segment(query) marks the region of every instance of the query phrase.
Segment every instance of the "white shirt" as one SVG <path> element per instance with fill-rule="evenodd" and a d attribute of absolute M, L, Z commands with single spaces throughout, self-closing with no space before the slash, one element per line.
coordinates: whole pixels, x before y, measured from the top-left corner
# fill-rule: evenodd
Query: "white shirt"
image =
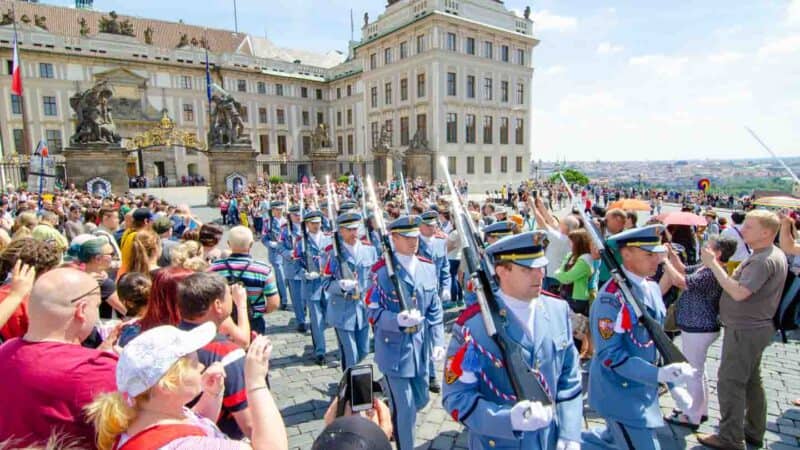
<path fill-rule="evenodd" d="M 355 257 L 358 248 L 362 245 L 360 241 L 356 240 L 353 246 L 347 244 L 346 242 L 342 241 L 342 243 L 348 252 L 354 257 Z"/>
<path fill-rule="evenodd" d="M 666 310 L 660 288 L 659 284 L 654 281 L 648 279 L 634 274 L 623 267 L 623 272 L 631 283 L 638 286 L 641 292 L 643 292 L 646 298 L 642 299 L 644 304 L 657 311 L 661 311 L 662 315 L 666 314 Z"/>
<path fill-rule="evenodd" d="M 396 256 L 398 260 L 405 270 L 410 274 L 413 279 L 418 263 L 417 258 L 413 255 L 402 255 L 397 252 Z"/>
<path fill-rule="evenodd" d="M 740 262 L 745 260 L 750 254 L 744 241 L 740 235 L 741 225 L 732 224 L 732 226 L 727 228 L 721 232 L 721 235 L 729 237 L 735 239 L 737 243 L 737 247 L 735 253 L 730 257 L 730 261 Z"/>
<path fill-rule="evenodd" d="M 565 257 L 571 250 L 571 244 L 568 237 L 557 230 L 546 229 L 545 230 L 549 243 L 545 251 L 545 255 L 548 260 L 546 276 L 549 277 L 553 277 L 555 273 L 560 267 Z"/>
<path fill-rule="evenodd" d="M 519 300 L 512 297 L 500 290 L 498 293 L 508 309 L 514 317 L 522 326 L 527 336 L 528 336 L 532 342 L 534 338 L 533 333 L 535 311 L 538 301 L 538 297 L 528 301 Z"/>
<path fill-rule="evenodd" d="M 322 236 L 323 235 L 321 231 L 319 233 L 313 234 L 309 233 L 309 237 L 313 240 L 314 243 L 319 249 Z"/>

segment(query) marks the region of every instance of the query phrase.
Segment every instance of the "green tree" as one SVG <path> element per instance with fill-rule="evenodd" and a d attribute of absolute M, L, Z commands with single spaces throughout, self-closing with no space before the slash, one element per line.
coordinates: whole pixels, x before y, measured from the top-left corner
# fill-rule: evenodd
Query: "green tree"
<path fill-rule="evenodd" d="M 269 177 L 269 182 L 273 184 L 278 184 L 283 183 L 283 179 L 281 176 L 275 175 L 273 175 Z"/>
<path fill-rule="evenodd" d="M 563 175 L 567 182 L 574 184 L 585 185 L 589 183 L 589 178 L 581 172 L 575 169 L 569 168 L 563 171 Z M 549 181 L 553 183 L 558 183 L 561 181 L 559 175 L 560 171 L 550 177 Z"/>

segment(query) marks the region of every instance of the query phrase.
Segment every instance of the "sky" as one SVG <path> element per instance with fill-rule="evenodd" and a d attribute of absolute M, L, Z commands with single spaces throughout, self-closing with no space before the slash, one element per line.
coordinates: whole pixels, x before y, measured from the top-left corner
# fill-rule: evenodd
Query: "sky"
<path fill-rule="evenodd" d="M 603 1 L 587 0 L 505 0 L 505 6 L 518 12 L 531 5 L 535 37 L 541 41 L 534 51 L 532 152 L 536 160 L 614 160 L 727 159 L 769 156 L 743 128 L 749 125 L 780 156 L 800 156 L 800 0 L 719 0 L 656 2 L 636 0 Z M 280 46 L 319 51 L 346 50 L 350 34 L 350 9 L 353 13 L 358 40 L 364 11 L 374 18 L 384 10 L 385 0 L 236 0 L 239 30 L 268 38 Z M 96 9 L 228 29 L 234 29 L 233 0 L 170 0 L 94 0 Z M 71 5 L 70 0 L 41 0 L 52 4 Z"/>

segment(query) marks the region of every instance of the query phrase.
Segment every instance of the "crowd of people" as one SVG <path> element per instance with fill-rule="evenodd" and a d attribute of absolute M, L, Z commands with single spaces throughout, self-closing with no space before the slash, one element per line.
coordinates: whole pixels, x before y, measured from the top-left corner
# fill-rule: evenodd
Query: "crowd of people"
<path fill-rule="evenodd" d="M 440 391 L 445 410 L 469 432 L 469 448 L 660 448 L 654 431 L 668 422 L 695 430 L 708 418 L 709 391 L 705 365 L 710 346 L 723 334 L 717 394 L 723 418 L 717 434 L 697 437 L 712 448 L 737 449 L 762 444 L 766 428 L 766 402 L 759 369 L 763 352 L 774 339 L 776 313 L 797 319 L 794 299 L 800 290 L 800 244 L 796 244 L 796 217 L 792 212 L 733 211 L 730 224 L 712 209 L 686 204 L 684 213 L 701 212 L 705 225 L 674 223 L 661 213 L 662 202 L 676 197 L 529 181 L 499 189 L 478 202 L 460 180 L 452 193 L 445 183 L 427 184 L 419 180 L 372 185 L 356 176 L 334 183 L 261 184 L 218 196 L 220 220 L 204 223 L 185 205 L 170 205 L 149 195 L 97 197 L 74 189 L 44 198 L 8 187 L 0 200 L 0 350 L 0 396 L 13 406 L 0 421 L 0 439 L 8 448 L 190 449 L 288 449 L 288 436 L 269 384 L 270 313 L 290 310 L 297 334 L 309 336 L 315 363 L 348 371 L 364 364 L 370 352 L 383 378 L 384 397 L 376 395 L 371 408 L 355 413 L 333 400 L 325 416 L 326 428 L 312 448 L 385 448 L 414 449 L 417 413 Z M 638 320 L 643 311 L 679 342 L 686 362 L 663 361 L 651 331 Z M 582 370 L 588 370 L 588 405 L 607 421 L 604 429 L 583 430 Z M 640 196 L 652 205 L 650 218 L 609 206 L 611 200 Z M 522 398 L 513 359 L 519 357 L 540 392 L 536 398 Z M 679 407 L 664 418 L 659 408 L 659 395 L 669 393 Z M 336 333 L 339 357 L 331 360 L 324 336 L 329 327 Z M 267 248 L 267 260 L 253 256 L 256 244 Z M 458 317 L 446 333 L 447 311 Z"/>

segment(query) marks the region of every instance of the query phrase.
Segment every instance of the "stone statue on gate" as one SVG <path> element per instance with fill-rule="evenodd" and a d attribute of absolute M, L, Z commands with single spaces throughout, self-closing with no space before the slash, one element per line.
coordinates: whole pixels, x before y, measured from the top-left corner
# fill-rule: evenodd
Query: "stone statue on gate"
<path fill-rule="evenodd" d="M 425 138 L 424 131 L 418 128 L 417 130 L 412 138 L 409 143 L 409 150 L 414 151 L 425 151 L 429 150 L 428 143 L 427 139 Z"/>
<path fill-rule="evenodd" d="M 379 139 L 375 150 L 382 151 L 386 152 L 390 150 L 392 145 L 392 133 L 391 129 L 386 123 L 381 126 L 380 132 Z"/>
<path fill-rule="evenodd" d="M 104 80 L 97 83 L 91 88 L 83 92 L 77 93 L 70 98 L 70 104 L 77 117 L 75 132 L 70 139 L 71 144 L 79 144 L 100 143 L 117 144 L 121 142 L 121 137 L 117 132 L 111 113 L 109 101 L 113 93 L 107 82 Z"/>
<path fill-rule="evenodd" d="M 241 103 L 234 99 L 232 95 L 216 84 L 212 84 L 211 111 L 210 109 L 211 123 L 211 127 L 209 135 L 209 141 L 210 145 L 224 145 L 228 146 L 238 144 L 250 144 L 250 141 L 244 133 L 244 124 L 242 117 L 243 109 Z"/>
<path fill-rule="evenodd" d="M 327 127 L 324 123 L 320 123 L 314 131 L 311 136 L 312 142 L 312 150 L 316 150 L 322 148 L 331 148 L 331 141 L 329 136 Z"/>

